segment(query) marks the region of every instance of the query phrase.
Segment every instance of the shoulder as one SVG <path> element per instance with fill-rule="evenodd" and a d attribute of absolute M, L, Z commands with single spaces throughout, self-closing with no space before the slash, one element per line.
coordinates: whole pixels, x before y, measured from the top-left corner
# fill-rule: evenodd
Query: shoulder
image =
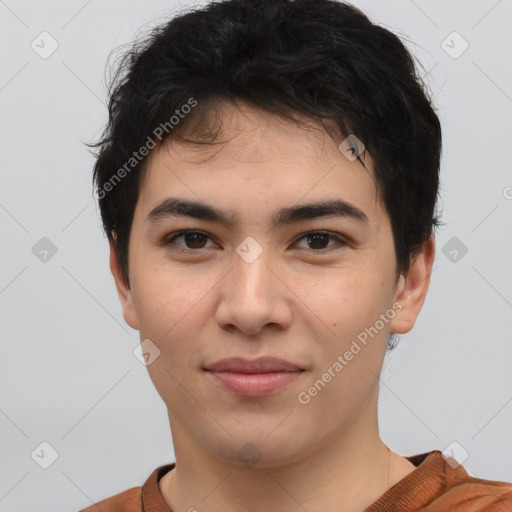
<path fill-rule="evenodd" d="M 143 486 L 133 487 L 103 500 L 79 511 L 80 512 L 152 512 L 158 508 L 160 510 L 168 510 L 159 489 L 159 480 L 175 467 L 175 463 L 172 463 L 156 467 L 146 480 Z"/>
<path fill-rule="evenodd" d="M 440 450 L 436 450 L 427 453 L 406 457 L 417 468 L 396 484 L 365 512 L 508 512 L 512 511 L 512 483 L 501 481 L 487 480 L 470 476 L 462 465 L 458 464 L 456 460 L 450 457 L 445 458 Z"/>
<path fill-rule="evenodd" d="M 142 487 L 134 487 L 120 493 L 105 499 L 97 503 L 79 511 L 80 512 L 143 512 L 142 503 Z"/>
<path fill-rule="evenodd" d="M 447 473 L 446 488 L 442 494 L 432 502 L 426 510 L 430 511 L 445 510 L 452 510 L 455 512 L 467 512 L 465 511 L 484 512 L 512 511 L 512 483 L 502 481 L 479 478 L 468 475 L 462 466 L 454 468 L 448 465 Z"/>
<path fill-rule="evenodd" d="M 414 512 L 470 512 L 483 512 L 512 511 L 512 483 L 495 480 L 489 480 L 470 476 L 462 465 L 458 464 L 456 460 L 450 457 L 445 458 L 440 451 L 436 450 L 429 455 L 432 471 L 425 480 L 426 485 L 431 491 L 430 496 L 421 507 L 417 508 Z"/>

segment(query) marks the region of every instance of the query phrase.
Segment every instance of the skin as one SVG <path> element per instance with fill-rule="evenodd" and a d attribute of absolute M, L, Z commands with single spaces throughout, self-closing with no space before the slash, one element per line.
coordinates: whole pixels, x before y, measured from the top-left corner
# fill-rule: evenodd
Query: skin
<path fill-rule="evenodd" d="M 435 250 L 432 236 L 402 278 L 395 279 L 396 259 L 389 217 L 377 196 L 370 156 L 364 156 L 366 170 L 359 161 L 347 159 L 329 137 L 313 121 L 305 128 L 244 104 L 239 108 L 223 106 L 223 137 L 231 140 L 223 146 L 199 146 L 174 142 L 152 150 L 134 216 L 129 247 L 129 287 L 122 278 L 112 241 L 110 262 L 126 322 L 159 347 L 160 355 L 147 367 L 152 381 L 167 407 L 177 466 L 159 482 L 164 499 L 175 512 L 193 510 L 214 512 L 249 511 L 362 511 L 415 468 L 407 459 L 388 449 L 379 436 L 377 416 L 378 385 L 389 332 L 404 334 L 412 329 L 426 297 Z M 239 397 L 223 389 L 202 368 L 224 357 L 240 356 L 252 359 L 264 355 L 281 357 L 306 369 L 297 380 L 268 397 Z M 280 208 L 327 199 L 344 199 L 361 209 L 369 219 L 368 225 L 350 218 L 324 217 L 272 228 L 271 215 Z M 146 219 L 149 212 L 170 196 L 210 203 L 239 219 L 231 229 L 208 220 L 172 216 L 151 224 Z M 362 332 L 394 305 L 402 308 L 306 406 L 298 402 L 298 394 L 313 385 Z M 256 260 L 248 264 L 235 250 L 250 235 L 264 250 Z M 237 457 L 241 448 L 249 442 L 258 448 L 259 460 L 252 467 Z M 183 237 L 166 246 L 161 241 L 183 229 L 197 230 L 207 235 L 196 240 Z M 316 244 L 303 236 L 321 229 L 350 242 L 343 246 L 334 236 Z M 179 253 L 176 248 L 189 249 L 190 253 Z"/>

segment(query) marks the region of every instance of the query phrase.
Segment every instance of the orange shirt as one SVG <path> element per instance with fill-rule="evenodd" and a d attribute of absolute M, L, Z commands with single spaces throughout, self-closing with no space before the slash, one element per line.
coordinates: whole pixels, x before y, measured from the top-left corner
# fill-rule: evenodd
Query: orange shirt
<path fill-rule="evenodd" d="M 469 476 L 462 466 L 450 465 L 444 458 L 441 451 L 434 451 L 413 456 L 405 457 L 417 468 L 392 487 L 379 499 L 367 508 L 365 512 L 512 512 L 512 483 L 486 480 Z M 78 512 L 173 512 L 165 502 L 159 488 L 159 479 L 176 466 L 172 463 L 155 468 L 142 487 L 134 487 L 104 500 Z"/>

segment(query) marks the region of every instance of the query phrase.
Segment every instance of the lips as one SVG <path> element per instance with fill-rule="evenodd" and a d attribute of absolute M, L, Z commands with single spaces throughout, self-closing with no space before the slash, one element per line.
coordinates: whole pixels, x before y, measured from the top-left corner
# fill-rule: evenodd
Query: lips
<path fill-rule="evenodd" d="M 220 360 L 204 368 L 208 371 L 217 372 L 231 372 L 252 374 L 274 372 L 293 372 L 304 371 L 300 367 L 288 361 L 279 358 L 269 357 L 262 357 L 251 361 L 240 357 L 233 358 L 228 358 Z"/>
<path fill-rule="evenodd" d="M 300 378 L 305 370 L 290 362 L 282 359 L 270 357 L 262 357 L 252 361 L 242 358 L 233 358 L 223 359 L 204 368 L 209 376 L 224 389 L 236 395 L 244 397 L 262 397 L 275 394 Z"/>

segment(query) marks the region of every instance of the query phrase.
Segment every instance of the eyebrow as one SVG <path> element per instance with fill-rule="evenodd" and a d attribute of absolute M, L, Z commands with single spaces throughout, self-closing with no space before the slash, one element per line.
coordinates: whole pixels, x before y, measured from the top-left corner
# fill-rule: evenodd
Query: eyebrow
<path fill-rule="evenodd" d="M 335 199 L 286 207 L 279 210 L 272 215 L 272 227 L 292 224 L 307 220 L 330 216 L 335 216 L 353 219 L 364 224 L 369 224 L 368 218 L 362 210 L 353 204 L 340 199 Z M 186 217 L 216 222 L 221 224 L 230 229 L 237 222 L 235 217 L 213 206 L 204 203 L 171 197 L 166 199 L 148 213 L 146 222 L 153 223 L 165 218 Z"/>

